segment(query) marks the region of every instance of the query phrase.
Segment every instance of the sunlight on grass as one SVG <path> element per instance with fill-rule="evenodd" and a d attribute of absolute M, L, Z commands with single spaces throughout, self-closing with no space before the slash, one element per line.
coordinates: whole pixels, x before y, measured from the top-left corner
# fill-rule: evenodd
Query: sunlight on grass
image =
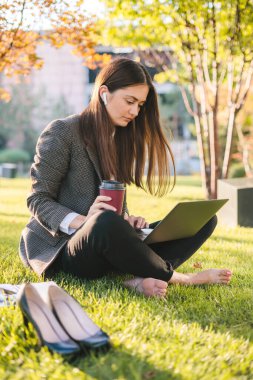
<path fill-rule="evenodd" d="M 29 379 L 33 380 L 48 379 L 127 379 L 131 380 L 206 379 L 252 379 L 253 369 L 253 261 L 252 257 L 253 239 L 252 228 L 230 228 L 218 225 L 213 235 L 195 255 L 180 268 L 182 272 L 201 270 L 194 268 L 194 263 L 199 262 L 203 269 L 211 267 L 228 267 L 235 273 L 230 286 L 200 286 L 196 287 L 170 286 L 165 300 L 147 299 L 122 287 L 120 276 L 103 278 L 92 282 L 78 280 L 70 276 L 57 275 L 55 281 L 77 299 L 94 321 L 110 335 L 113 347 L 108 353 L 95 356 L 80 357 L 70 362 L 57 355 L 50 354 L 46 348 L 39 348 L 35 331 L 31 326 L 26 337 L 21 313 L 17 307 L 2 308 L 0 324 L 1 334 L 0 379 Z M 18 283 L 41 280 L 28 269 L 23 267 L 18 257 L 18 244 L 21 231 L 30 216 L 26 207 L 26 197 L 30 187 L 30 181 L 25 179 L 5 180 L 0 179 L 0 227 L 1 283 Z M 149 222 L 161 219 L 178 201 L 204 198 L 199 177 L 180 177 L 174 190 L 163 198 L 154 198 L 133 187 L 128 188 L 128 206 L 131 214 L 144 216 Z"/>

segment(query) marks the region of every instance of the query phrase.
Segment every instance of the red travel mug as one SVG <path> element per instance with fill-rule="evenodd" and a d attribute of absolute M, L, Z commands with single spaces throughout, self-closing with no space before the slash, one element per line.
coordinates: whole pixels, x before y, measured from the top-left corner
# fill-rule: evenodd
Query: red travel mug
<path fill-rule="evenodd" d="M 103 180 L 101 185 L 99 187 L 100 191 L 100 195 L 111 197 L 111 200 L 106 202 L 109 204 L 115 207 L 116 209 L 117 214 L 121 215 L 122 213 L 123 203 L 125 192 L 125 188 L 124 184 L 117 181 L 109 180 Z"/>

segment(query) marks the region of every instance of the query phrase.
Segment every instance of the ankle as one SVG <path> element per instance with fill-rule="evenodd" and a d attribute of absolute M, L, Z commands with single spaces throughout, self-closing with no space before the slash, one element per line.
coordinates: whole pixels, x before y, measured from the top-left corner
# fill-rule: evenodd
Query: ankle
<path fill-rule="evenodd" d="M 135 288 L 135 290 L 138 286 L 143 280 L 143 278 L 139 277 L 134 277 L 134 278 L 127 280 L 124 281 L 123 284 L 128 287 Z"/>
<path fill-rule="evenodd" d="M 170 284 L 177 284 L 190 285 L 192 282 L 192 275 L 190 274 L 184 274 L 176 272 L 173 272 L 173 274 L 170 280 L 169 281 Z"/>

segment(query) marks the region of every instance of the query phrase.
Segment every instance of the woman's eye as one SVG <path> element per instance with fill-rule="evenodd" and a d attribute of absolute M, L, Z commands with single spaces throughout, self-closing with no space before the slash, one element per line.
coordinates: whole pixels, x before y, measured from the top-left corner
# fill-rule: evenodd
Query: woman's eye
<path fill-rule="evenodd" d="M 131 101 L 129 101 L 127 100 L 127 103 L 131 105 L 135 103 Z"/>

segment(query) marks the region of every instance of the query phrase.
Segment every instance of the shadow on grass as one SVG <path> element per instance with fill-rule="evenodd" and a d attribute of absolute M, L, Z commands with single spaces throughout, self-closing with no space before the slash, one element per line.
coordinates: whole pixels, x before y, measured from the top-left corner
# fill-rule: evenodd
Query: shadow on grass
<path fill-rule="evenodd" d="M 243 289 L 243 293 L 239 287 L 231 285 L 227 287 L 220 285 L 200 286 L 186 289 L 179 285 L 175 292 L 171 289 L 170 300 L 170 309 L 173 309 L 173 316 L 179 321 L 186 323 L 197 323 L 203 329 L 210 329 L 215 332 L 223 334 L 228 333 L 236 338 L 253 341 L 252 294 L 252 289 Z"/>
<path fill-rule="evenodd" d="M 182 379 L 181 375 L 173 373 L 171 370 L 161 370 L 155 367 L 139 356 L 131 353 L 121 347 L 117 347 L 117 349 L 112 348 L 105 354 L 101 353 L 97 354 L 90 353 L 92 354 L 84 360 L 82 359 L 77 359 L 71 362 L 70 364 L 76 367 L 84 373 L 100 380 L 109 380 L 122 378 L 122 379 L 159 380 L 178 380 Z"/>
<path fill-rule="evenodd" d="M 154 299 L 148 299 L 131 291 L 126 290 L 121 284 L 125 277 L 121 276 L 112 276 L 98 280 L 89 281 L 85 280 L 77 280 L 70 276 L 58 274 L 54 281 L 59 283 L 62 282 L 62 286 L 76 286 L 78 281 L 78 285 L 84 286 L 86 292 L 92 292 L 96 298 L 100 298 L 104 300 L 108 297 L 108 300 L 114 298 L 119 300 L 126 298 L 125 291 L 129 300 L 132 296 L 135 301 L 139 299 L 141 304 L 145 303 L 145 309 L 153 319 L 158 316 L 161 320 L 168 321 L 168 317 L 179 322 L 188 324 L 197 323 L 203 330 L 210 329 L 215 332 L 223 334 L 228 333 L 236 338 L 253 341 L 253 323 L 252 288 L 244 288 L 243 293 L 239 286 L 232 284 L 228 286 L 216 285 L 188 287 L 177 285 L 173 285 L 169 287 L 168 294 L 165 300 L 158 301 Z"/>
<path fill-rule="evenodd" d="M 3 341 L 2 351 L 0 357 L 0 368 L 11 375 L 3 378 L 10 379 L 14 378 L 14 373 L 19 373 L 21 370 L 24 378 L 33 379 L 27 374 L 34 373 L 34 379 L 46 378 L 63 379 L 85 379 L 88 374 L 89 378 L 103 380 L 121 379 L 152 380 L 182 380 L 181 375 L 175 373 L 169 369 L 160 369 L 156 367 L 146 357 L 144 350 L 143 357 L 131 352 L 125 347 L 119 344 L 111 347 L 107 352 L 97 352 L 91 351 L 87 354 L 81 353 L 77 356 L 62 356 L 55 354 L 50 354 L 48 350 L 38 344 L 38 339 L 33 326 L 29 325 L 29 332 L 21 322 L 21 313 L 18 313 L 14 307 L 6 311 L 6 316 L 13 317 L 15 323 L 8 323 L 2 337 Z M 81 371 L 85 377 L 79 377 Z M 63 375 L 67 373 L 66 377 Z"/>
<path fill-rule="evenodd" d="M 81 353 L 76 356 L 61 356 L 52 353 L 52 358 L 46 348 L 39 346 L 37 335 L 33 326 L 29 323 L 29 331 L 21 322 L 21 313 L 12 308 L 11 312 L 15 315 L 15 328 L 12 323 L 8 325 L 4 334 L 4 338 L 10 346 L 9 336 L 14 331 L 16 336 L 15 343 L 5 359 L 0 357 L 0 368 L 4 368 L 6 371 L 11 369 L 13 374 L 18 369 L 26 370 L 28 365 L 33 366 L 34 371 L 43 371 L 44 365 L 48 366 L 49 374 L 44 374 L 45 378 L 63 378 L 63 371 L 70 372 L 68 367 L 72 367 L 75 371 L 75 375 L 65 377 L 69 379 L 80 378 L 80 374 L 77 369 L 85 375 L 89 375 L 92 379 L 107 380 L 117 379 L 156 380 L 181 380 L 182 376 L 173 372 L 171 369 L 160 369 L 151 363 L 144 349 L 142 357 L 138 354 L 132 352 L 122 344 L 118 343 L 113 344 L 111 348 L 105 352 L 101 351 L 96 352 L 92 350 L 88 353 Z M 30 358 L 30 364 L 27 360 L 27 357 Z M 36 375 L 34 378 L 39 379 Z"/>
<path fill-rule="evenodd" d="M 218 285 L 189 287 L 173 285 L 169 287 L 166 299 L 159 301 L 146 298 L 126 289 L 122 286 L 122 282 L 126 276 L 119 276 L 111 275 L 98 280 L 91 281 L 78 279 L 73 276 L 60 273 L 51 278 L 61 286 L 75 296 L 75 290 L 85 298 L 85 294 L 92 294 L 92 297 L 105 301 L 126 304 L 131 304 L 132 300 L 146 309 L 150 316 L 154 318 L 158 316 L 163 321 L 173 320 L 188 324 L 196 323 L 203 329 L 209 328 L 216 332 L 219 332 L 223 334 L 228 332 L 236 338 L 242 338 L 253 342 L 253 318 L 252 289 L 251 280 L 247 274 L 234 276 L 234 278 L 229 286 Z M 19 261 L 18 257 L 13 258 L 12 253 L 6 257 L 2 256 L 2 283 L 21 283 L 26 281 L 39 282 L 47 279 L 39 278 L 31 271 L 23 267 Z"/>
<path fill-rule="evenodd" d="M 87 303 L 92 307 L 93 300 L 104 305 L 111 303 L 114 310 L 113 319 L 108 322 L 112 328 L 111 335 L 114 334 L 119 340 L 118 329 L 125 329 L 121 324 L 122 310 L 127 310 L 131 304 L 136 305 L 136 313 L 143 312 L 143 315 L 147 315 L 149 320 L 158 320 L 165 323 L 171 320 L 176 323 L 187 324 L 189 329 L 193 323 L 198 324 L 203 330 L 210 329 L 214 332 L 219 332 L 223 334 L 229 332 L 233 337 L 253 340 L 252 322 L 252 307 L 246 305 L 251 301 L 251 293 L 244 290 L 244 298 L 237 299 L 238 289 L 232 286 L 224 287 L 218 286 L 196 287 L 170 286 L 167 298 L 163 300 L 149 299 L 123 288 L 121 284 L 124 276 L 110 276 L 97 280 L 90 281 L 77 279 L 72 276 L 59 273 L 51 279 L 75 296 L 75 292 L 82 295 L 83 301 L 87 298 Z M 143 347 L 141 356 L 129 350 L 127 345 L 120 344 L 116 338 L 112 349 L 107 352 L 96 355 L 92 353 L 86 357 L 80 356 L 70 361 L 66 359 L 66 365 L 76 368 L 84 374 L 102 380 L 121 379 L 153 380 L 180 380 L 184 378 L 170 369 L 161 369 L 150 363 L 150 348 L 145 353 L 145 346 Z M 33 360 L 44 363 L 44 353 L 40 354 L 33 346 L 37 340 L 33 331 L 28 342 L 16 347 L 16 356 L 22 351 L 26 357 L 28 349 L 33 351 Z M 26 275 L 25 281 L 34 280 L 35 275 L 27 270 L 23 270 L 22 277 Z M 55 371 L 59 363 L 57 359 L 49 371 Z M 153 341 L 160 337 L 160 331 L 154 331 Z M 24 333 L 19 324 L 18 335 L 22 338 Z M 163 348 L 159 353 L 160 361 L 163 357 Z M 125 322 L 131 317 L 131 311 L 126 316 Z M 134 327 L 138 335 L 138 322 Z M 107 311 L 105 306 L 104 311 L 105 320 Z M 139 345 L 143 342 L 139 337 Z M 118 323 L 115 331 L 114 325 Z M 25 358 L 23 362 L 27 365 Z M 9 366 L 10 362 L 4 364 Z M 165 363 L 168 368 L 169 363 Z M 167 336 L 169 344 L 169 335 Z"/>

